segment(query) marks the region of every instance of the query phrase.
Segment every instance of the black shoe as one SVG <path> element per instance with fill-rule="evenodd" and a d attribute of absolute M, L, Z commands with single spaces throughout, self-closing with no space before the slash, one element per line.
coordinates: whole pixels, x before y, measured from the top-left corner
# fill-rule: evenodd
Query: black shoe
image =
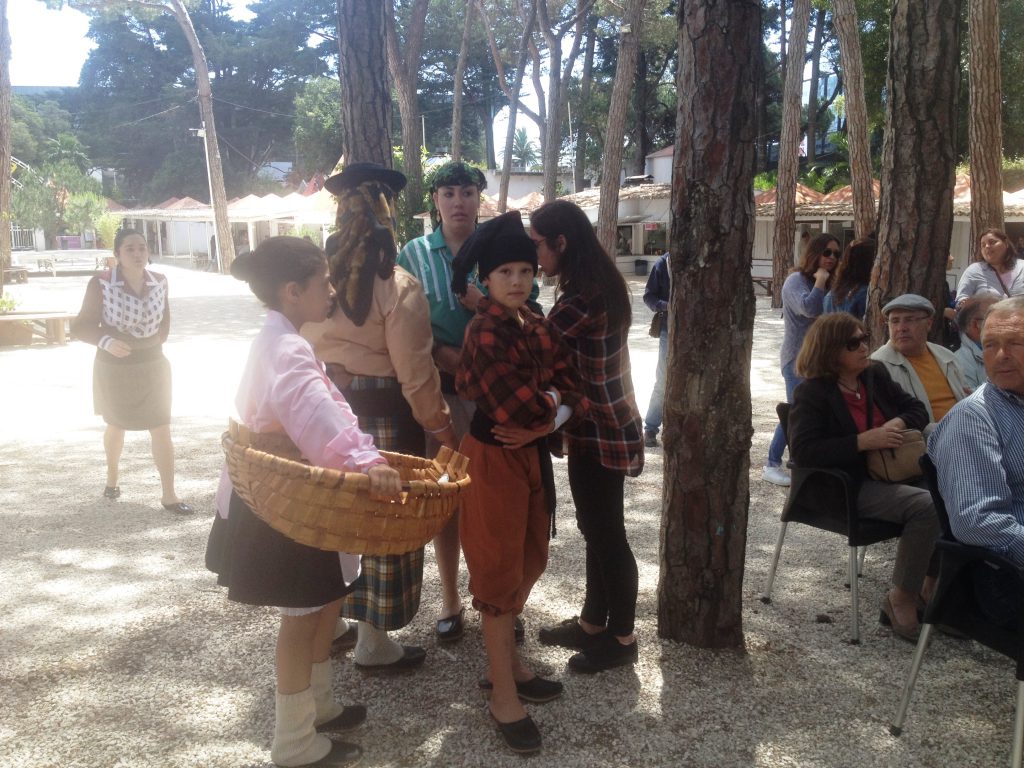
<path fill-rule="evenodd" d="M 352 624 L 346 631 L 332 641 L 330 652 L 332 656 L 343 654 L 355 647 L 358 637 L 358 630 L 356 625 Z"/>
<path fill-rule="evenodd" d="M 517 616 L 514 625 L 514 639 L 515 643 L 520 645 L 525 642 L 525 625 L 521 617 Z"/>
<path fill-rule="evenodd" d="M 508 723 L 498 721 L 488 707 L 488 713 L 500 732 L 507 746 L 514 752 L 520 754 L 530 754 L 540 751 L 542 744 L 541 734 L 530 716 Z"/>
<path fill-rule="evenodd" d="M 589 674 L 621 666 L 636 664 L 638 657 L 638 645 L 636 641 L 628 645 L 621 644 L 614 635 L 606 631 L 599 635 L 597 640 L 585 649 L 569 658 L 568 663 L 569 667 L 576 672 Z"/>
<path fill-rule="evenodd" d="M 424 648 L 416 646 L 408 646 L 402 645 L 403 654 L 400 658 L 393 662 L 385 664 L 362 664 L 358 662 L 353 662 L 355 667 L 366 672 L 398 672 L 412 669 L 422 665 L 425 659 L 426 655 Z"/>
<path fill-rule="evenodd" d="M 366 719 L 367 713 L 366 707 L 362 705 L 349 705 L 343 707 L 343 710 L 337 716 L 326 722 L 316 726 L 317 733 L 334 733 L 349 730 L 358 726 L 364 723 Z"/>
<path fill-rule="evenodd" d="M 645 431 L 644 442 L 644 446 L 648 448 L 654 448 L 658 447 L 657 436 L 655 432 Z"/>
<path fill-rule="evenodd" d="M 546 679 L 536 675 L 532 680 L 516 683 L 517 694 L 522 701 L 533 703 L 545 703 L 555 700 L 562 695 L 565 686 L 559 681 Z M 478 683 L 481 690 L 488 691 L 494 689 L 491 681 L 485 678 L 481 678 Z"/>
<path fill-rule="evenodd" d="M 336 741 L 332 739 L 332 747 L 328 754 L 322 758 L 312 763 L 305 764 L 305 766 L 331 766 L 335 768 L 346 768 L 357 764 L 362 754 L 362 749 L 357 745 L 341 741 Z"/>
<path fill-rule="evenodd" d="M 437 621 L 436 630 L 436 640 L 441 643 L 453 642 L 462 638 L 464 631 L 464 620 L 465 608 L 463 607 L 458 613 L 448 617 L 443 618 Z"/>
<path fill-rule="evenodd" d="M 106 499 L 112 500 L 116 500 L 120 497 L 121 493 L 119 486 L 105 486 L 104 490 L 103 495 Z"/>
<path fill-rule="evenodd" d="M 582 650 L 590 646 L 600 634 L 589 634 L 579 624 L 578 617 L 564 620 L 553 626 L 540 629 L 538 636 L 542 644 L 578 650 Z"/>
<path fill-rule="evenodd" d="M 194 508 L 188 504 L 183 502 L 171 503 L 173 504 L 162 503 L 163 508 L 168 511 L 181 515 L 191 515 L 195 513 Z"/>

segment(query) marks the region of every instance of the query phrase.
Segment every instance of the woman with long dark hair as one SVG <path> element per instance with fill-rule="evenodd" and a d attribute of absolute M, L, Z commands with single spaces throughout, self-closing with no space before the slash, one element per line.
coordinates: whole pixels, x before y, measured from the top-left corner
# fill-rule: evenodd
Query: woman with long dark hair
<path fill-rule="evenodd" d="M 637 564 L 627 539 L 624 521 L 624 478 L 641 474 L 644 461 L 642 421 L 634 397 L 627 342 L 632 316 L 628 288 L 613 260 L 599 242 L 591 222 L 577 205 L 556 199 L 531 213 L 531 237 L 537 246 L 538 261 L 545 274 L 557 277 L 560 295 L 546 319 L 550 328 L 571 350 L 590 408 L 581 424 L 567 431 L 569 452 L 568 473 L 578 526 L 586 542 L 586 593 L 580 615 L 539 631 L 541 643 L 577 649 L 568 664 L 576 672 L 591 673 L 636 662 L 639 653 L 634 628 L 638 581 Z"/>
<path fill-rule="evenodd" d="M 853 241 L 847 245 L 843 256 L 836 268 L 832 288 L 826 295 L 824 301 L 824 313 L 846 312 L 860 319 L 865 317 L 867 292 L 876 251 L 876 242 L 869 238 L 862 238 Z"/>
<path fill-rule="evenodd" d="M 801 266 L 793 270 L 784 283 L 782 290 L 784 333 L 780 354 L 781 371 L 785 384 L 787 401 L 792 402 L 793 392 L 802 379 L 795 373 L 795 361 L 807 330 L 817 317 L 823 313 L 825 296 L 832 282 L 832 274 L 842 253 L 836 237 L 828 233 L 823 233 L 808 241 Z M 776 485 L 787 486 L 791 483 L 789 475 L 782 467 L 782 458 L 786 445 L 785 433 L 777 423 L 762 475 L 763 479 Z"/>

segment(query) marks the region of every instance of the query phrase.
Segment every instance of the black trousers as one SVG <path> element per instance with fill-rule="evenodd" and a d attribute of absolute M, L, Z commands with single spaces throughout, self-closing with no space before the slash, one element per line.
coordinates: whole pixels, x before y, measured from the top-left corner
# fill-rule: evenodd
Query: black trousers
<path fill-rule="evenodd" d="M 624 474 L 604 467 L 596 459 L 569 454 L 568 473 L 578 527 L 586 542 L 586 595 L 580 618 L 587 623 L 606 627 L 615 636 L 625 636 L 633 633 L 638 589 L 638 571 L 636 561 L 627 540 L 624 522 Z"/>

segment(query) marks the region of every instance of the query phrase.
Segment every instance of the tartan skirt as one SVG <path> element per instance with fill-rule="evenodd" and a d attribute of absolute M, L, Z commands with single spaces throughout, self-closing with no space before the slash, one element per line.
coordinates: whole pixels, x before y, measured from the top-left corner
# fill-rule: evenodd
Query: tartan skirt
<path fill-rule="evenodd" d="M 341 615 L 348 619 L 368 622 L 378 629 L 397 630 L 410 623 L 419 608 L 423 571 L 423 548 L 401 555 L 374 556 L 364 555 L 361 559 L 361 571 L 342 605 Z M 425 451 L 425 434 L 415 419 L 396 378 L 356 376 L 341 390 L 358 419 L 360 429 L 370 435 L 378 449 L 423 456 Z"/>

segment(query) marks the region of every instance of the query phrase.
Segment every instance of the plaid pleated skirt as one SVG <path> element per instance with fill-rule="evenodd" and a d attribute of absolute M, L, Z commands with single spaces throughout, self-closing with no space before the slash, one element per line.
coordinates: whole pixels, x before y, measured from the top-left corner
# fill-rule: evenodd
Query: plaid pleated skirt
<path fill-rule="evenodd" d="M 368 622 L 380 630 L 397 630 L 411 622 L 419 607 L 423 573 L 423 548 L 401 555 L 376 556 L 364 555 L 361 560 L 361 572 L 342 604 L 342 616 L 349 619 Z M 425 436 L 402 393 L 398 379 L 385 377 L 356 376 L 341 389 L 358 420 L 360 429 L 371 435 L 378 449 L 423 456 L 425 451 Z"/>

